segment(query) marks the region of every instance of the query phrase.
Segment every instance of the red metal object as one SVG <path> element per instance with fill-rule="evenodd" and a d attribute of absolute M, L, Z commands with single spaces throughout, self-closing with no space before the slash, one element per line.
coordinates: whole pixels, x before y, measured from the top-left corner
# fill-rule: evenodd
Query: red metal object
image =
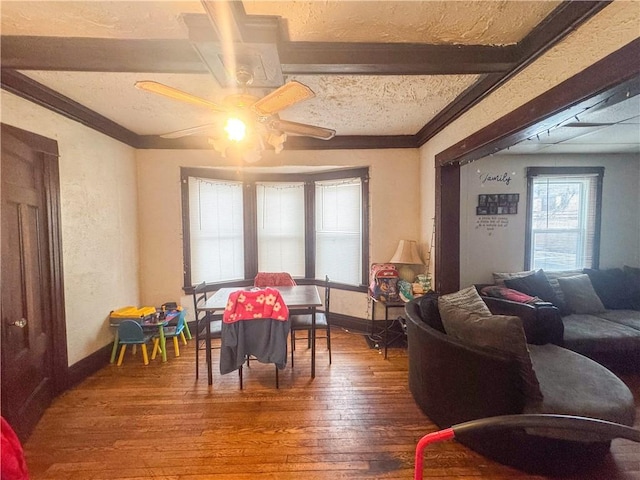
<path fill-rule="evenodd" d="M 415 460 L 414 480 L 423 480 L 423 451 L 426 446 L 439 441 L 453 439 L 458 434 L 462 434 L 466 432 L 481 430 L 497 430 L 515 428 L 540 427 L 565 430 L 572 430 L 595 433 L 606 439 L 623 438 L 640 443 L 640 431 L 631 427 L 597 419 L 575 416 L 548 414 L 524 414 L 520 415 L 507 415 L 474 420 L 454 425 L 449 428 L 427 434 L 420 439 L 416 447 Z"/>
<path fill-rule="evenodd" d="M 423 476 L 423 452 L 425 447 L 430 444 L 445 440 L 453 439 L 456 435 L 452 427 L 444 430 L 433 432 L 422 437 L 419 441 L 416 447 L 415 460 L 414 480 L 422 480 Z"/>

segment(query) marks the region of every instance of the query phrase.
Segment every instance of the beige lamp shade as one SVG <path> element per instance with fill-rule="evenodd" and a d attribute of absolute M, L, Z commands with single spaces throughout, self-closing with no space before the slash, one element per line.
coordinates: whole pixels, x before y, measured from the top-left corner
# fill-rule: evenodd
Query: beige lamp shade
<path fill-rule="evenodd" d="M 408 265 L 422 265 L 423 262 L 418 253 L 416 242 L 411 240 L 400 240 L 395 253 L 389 262 L 392 263 L 403 264 L 403 266 L 398 270 L 400 278 L 408 282 L 413 282 L 416 276 L 415 271 Z"/>
<path fill-rule="evenodd" d="M 400 240 L 397 248 L 395 253 L 389 262 L 390 263 L 420 265 L 424 264 L 418 253 L 416 242 L 412 240 Z"/>

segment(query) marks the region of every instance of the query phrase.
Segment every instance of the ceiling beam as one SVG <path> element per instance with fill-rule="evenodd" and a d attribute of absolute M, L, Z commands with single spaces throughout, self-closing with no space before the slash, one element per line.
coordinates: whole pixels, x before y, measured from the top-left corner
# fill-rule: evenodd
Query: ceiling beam
<path fill-rule="evenodd" d="M 115 139 L 131 146 L 137 146 L 138 140 L 138 135 L 103 116 L 59 93 L 39 83 L 20 73 L 10 69 L 2 68 L 0 79 L 1 87 L 7 91 L 15 94 L 32 102 Z"/>
<path fill-rule="evenodd" d="M 545 52 L 562 40 L 568 34 L 609 4 L 611 0 L 602 1 L 565 1 L 556 8 L 517 45 L 518 55 L 518 61 L 510 70 L 502 74 L 491 74 L 486 76 L 462 93 L 433 118 L 416 134 L 419 146 L 425 143 L 452 122 L 506 82 Z"/>
<path fill-rule="evenodd" d="M 472 74 L 509 71 L 518 61 L 516 46 L 448 45 L 382 43 L 360 43 L 338 42 L 325 43 L 307 42 L 282 42 L 278 49 L 284 74 L 350 74 L 373 75 L 429 75 L 452 74 Z"/>
<path fill-rule="evenodd" d="M 19 70 L 118 72 L 191 73 L 208 73 L 206 68 L 188 40 L 174 39 L 153 40 L 61 37 L 17 36 L 2 36 L 0 56 L 2 67 Z"/>
<path fill-rule="evenodd" d="M 504 149 L 530 137 L 554 127 L 563 121 L 603 101 L 613 102 L 615 97 L 632 96 L 640 91 L 640 63 L 636 61 L 640 56 L 640 39 L 637 39 L 504 116 L 436 155 L 436 161 L 440 166 L 456 162 L 467 163 Z"/>
<path fill-rule="evenodd" d="M 202 25 L 202 18 L 194 19 L 195 15 L 185 16 L 191 39 L 163 39 L 159 40 L 18 36 L 1 36 L 1 57 L 2 67 L 18 70 L 43 70 L 111 72 L 188 73 L 206 73 L 209 71 L 191 43 L 215 45 L 218 52 L 223 53 L 220 43 L 212 39 L 211 25 Z M 283 74 L 336 74 L 401 75 L 472 74 L 507 71 L 514 66 L 518 59 L 516 46 L 503 47 L 382 43 L 371 44 L 302 42 L 282 42 L 277 46 L 264 42 L 255 42 L 247 45 L 262 46 L 262 51 L 271 46 L 276 58 L 280 57 Z"/>

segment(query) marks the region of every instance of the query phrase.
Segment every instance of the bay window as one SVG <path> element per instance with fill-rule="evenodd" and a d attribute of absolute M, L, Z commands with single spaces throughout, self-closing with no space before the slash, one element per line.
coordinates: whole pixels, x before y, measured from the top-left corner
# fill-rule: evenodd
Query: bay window
<path fill-rule="evenodd" d="M 182 168 L 184 267 L 184 288 L 203 282 L 220 284 L 251 281 L 258 271 L 289 272 L 297 279 L 322 280 L 328 275 L 332 282 L 358 287 L 366 284 L 368 257 L 368 168 L 335 170 L 327 172 L 296 174 L 252 174 L 221 169 Z"/>

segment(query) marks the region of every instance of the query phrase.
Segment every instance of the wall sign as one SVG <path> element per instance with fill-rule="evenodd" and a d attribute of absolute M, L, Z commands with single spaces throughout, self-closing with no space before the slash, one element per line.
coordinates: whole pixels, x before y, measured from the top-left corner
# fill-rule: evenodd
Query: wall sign
<path fill-rule="evenodd" d="M 515 193 L 516 194 L 482 194 L 478 195 L 478 205 L 476 208 L 476 215 L 500 215 L 517 214 L 518 210 L 519 194 Z"/>

